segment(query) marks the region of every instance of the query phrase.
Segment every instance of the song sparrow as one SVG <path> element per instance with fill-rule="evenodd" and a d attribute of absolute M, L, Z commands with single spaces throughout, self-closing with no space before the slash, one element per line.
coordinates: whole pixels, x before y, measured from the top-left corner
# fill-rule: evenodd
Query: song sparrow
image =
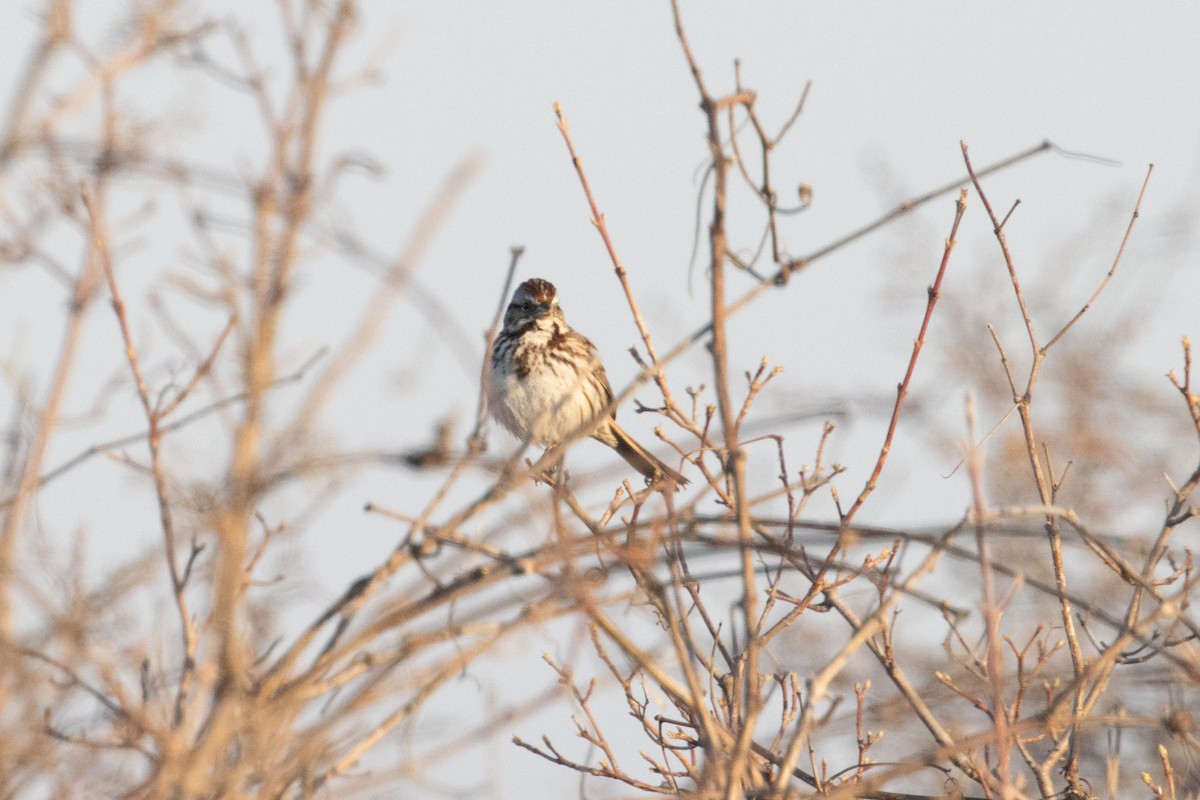
<path fill-rule="evenodd" d="M 489 402 L 492 415 L 514 435 L 551 448 L 602 413 L 613 400 L 612 390 L 593 343 L 569 327 L 558 304 L 556 289 L 550 282 L 536 278 L 525 281 L 516 290 L 505 314 L 503 329 L 496 338 L 491 355 Z M 615 422 L 615 411 L 609 411 L 590 436 L 610 447 L 649 480 L 667 479 L 680 487 L 688 481 L 640 445 Z"/>

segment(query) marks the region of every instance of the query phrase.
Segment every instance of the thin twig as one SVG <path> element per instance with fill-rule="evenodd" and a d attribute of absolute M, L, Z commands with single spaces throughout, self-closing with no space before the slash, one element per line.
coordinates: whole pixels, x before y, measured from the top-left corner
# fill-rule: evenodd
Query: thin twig
<path fill-rule="evenodd" d="M 963 188 L 956 204 L 956 212 L 949 236 L 945 242 L 943 255 L 933 284 L 929 287 L 926 310 L 904 376 L 897 389 L 897 395 L 883 444 L 870 477 L 850 508 L 843 517 L 843 524 L 849 525 L 866 500 L 874 490 L 889 454 L 899 417 L 915 368 L 916 363 L 922 349 L 933 311 L 940 296 L 942 282 L 953 250 L 956 243 L 958 229 L 966 209 L 967 193 Z"/>

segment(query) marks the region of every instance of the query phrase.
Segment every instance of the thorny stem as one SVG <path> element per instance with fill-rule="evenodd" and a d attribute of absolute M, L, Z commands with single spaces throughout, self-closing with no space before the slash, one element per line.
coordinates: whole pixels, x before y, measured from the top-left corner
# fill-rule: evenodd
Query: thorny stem
<path fill-rule="evenodd" d="M 24 527 L 31 503 L 39 485 L 39 473 L 51 437 L 56 427 L 68 383 L 74 367 L 86 316 L 100 285 L 99 260 L 89 252 L 73 288 L 73 296 L 55 369 L 37 424 L 37 432 L 25 456 L 25 462 L 0 532 L 0 640 L 9 641 L 12 633 L 11 610 L 15 556 L 19 537 Z"/>
<path fill-rule="evenodd" d="M 138 352 L 131 335 L 124 303 L 116 280 L 104 225 L 91 194 L 85 184 L 82 190 L 82 197 L 92 229 L 92 247 L 102 266 L 112 297 L 112 305 L 121 333 L 127 359 L 147 422 L 147 440 L 163 538 L 165 555 L 177 612 L 179 616 L 184 656 L 174 709 L 173 726 L 181 725 L 195 669 L 197 633 L 185 592 L 186 578 L 177 564 L 177 544 L 165 469 L 161 456 L 161 420 L 164 412 L 155 406 L 139 363 Z M 225 340 L 223 336 L 218 339 L 217 348 Z M 187 388 L 177 399 L 182 399 Z M 205 364 L 211 364 L 211 357 Z"/>
<path fill-rule="evenodd" d="M 725 265 L 728 248 L 725 229 L 728 159 L 724 151 L 720 125 L 721 110 L 736 105 L 751 105 L 754 93 L 743 91 L 721 98 L 714 98 L 706 88 L 684 32 L 677 0 L 671 0 L 677 34 L 692 72 L 708 127 L 708 143 L 714 178 L 712 217 L 709 228 L 711 291 L 711 349 L 715 389 L 724 438 L 726 472 L 731 482 L 737 520 L 738 539 L 741 545 L 742 587 L 741 607 L 744 627 L 744 649 L 737 673 L 737 699 L 743 707 L 742 719 L 730 721 L 738 727 L 736 748 L 729 763 L 730 775 L 724 776 L 725 800 L 738 796 L 749 769 L 750 748 L 757 719 L 762 707 L 762 679 L 759 663 L 758 587 L 751 541 L 752 531 L 746 475 L 746 452 L 738 443 L 736 420 L 737 409 L 730 395 L 728 376 L 728 351 L 725 320 L 726 307 Z"/>
<path fill-rule="evenodd" d="M 1000 784 L 999 788 L 1002 798 L 1013 798 L 1015 790 L 1011 780 L 1011 759 L 1012 743 L 1009 732 L 1007 705 L 1004 698 L 1003 649 L 999 625 L 1001 612 L 996 599 L 990 545 L 986 533 L 987 507 L 983 492 L 982 455 L 981 448 L 976 447 L 974 399 L 967 397 L 968 444 L 969 454 L 968 464 L 982 592 L 982 607 L 985 626 L 986 652 L 986 677 L 990 687 L 991 715 L 996 738 L 997 758 L 995 774 Z"/>
<path fill-rule="evenodd" d="M 1002 222 L 998 219 L 971 163 L 967 145 L 963 141 L 960 148 L 973 185 L 988 213 L 996 239 L 1001 249 L 1012 287 L 1019 306 L 1032 352 L 1032 361 L 1023 395 L 1013 397 L 1022 425 L 1026 449 L 1039 497 L 1044 505 L 1052 505 L 1054 492 L 1043 468 L 1033 427 L 1031 410 L 1032 398 L 1041 365 L 1048 351 L 1090 306 L 1109 281 L 1118 266 L 1134 222 L 1137 218 L 1150 173 L 1143 184 L 1131 221 L 1111 269 L 1087 303 L 1044 347 L 1039 345 L 1033 321 L 1017 273 L 1013 257 L 1007 242 Z M 1068 596 L 1060 528 L 1057 516 L 1047 515 L 1045 527 L 1049 541 L 1056 584 L 1059 596 L 1059 610 L 1073 665 L 1073 706 L 1068 736 L 1059 743 L 1067 748 L 1064 772 L 1071 791 L 1079 793 L 1084 792 L 1079 777 L 1079 720 L 1084 709 L 1087 690 L 1085 679 L 1087 668 L 1078 639 L 1071 603 Z"/>
<path fill-rule="evenodd" d="M 334 61 L 350 32 L 357 7 L 353 0 L 341 0 L 333 11 L 314 65 L 307 64 L 301 35 L 292 37 L 292 50 L 297 78 L 287 105 L 288 113 L 273 131 L 273 147 L 269 167 L 255 190 L 254 257 L 252 280 L 253 311 L 242 339 L 243 374 L 247 392 L 243 415 L 236 428 L 228 469 L 227 496 L 214 521 L 220 542 L 214 581 L 215 598 L 210 623 L 218 635 L 217 657 L 222 691 L 235 697 L 247 689 L 248 669 L 242 601 L 244 594 L 243 568 L 246 561 L 249 529 L 262 488 L 260 457 L 267 389 L 273 383 L 278 335 L 297 263 L 301 233 L 312 212 L 314 162 L 320 125 L 332 85 Z M 237 703 L 219 703 L 203 732 L 202 741 L 217 741 L 236 724 Z"/>
<path fill-rule="evenodd" d="M 600 211 L 583 168 L 582 161 L 576 150 L 570 134 L 570 129 L 560 104 L 555 102 L 553 106 L 558 128 L 567 147 L 591 213 L 591 222 L 601 236 L 615 273 L 622 287 L 629 307 L 654 370 L 654 378 L 668 408 L 675 410 L 675 406 L 652 339 L 629 282 L 628 274 L 619 257 L 608 230 L 604 214 Z"/>
<path fill-rule="evenodd" d="M 866 484 L 842 520 L 847 527 L 874 489 L 888 457 L 900 415 L 915 368 L 916 363 L 924 344 L 933 311 L 940 296 L 942 283 L 951 255 L 956 243 L 958 230 L 966 209 L 967 193 L 963 188 L 956 204 L 956 211 L 949 236 L 945 241 L 943 255 L 933 284 L 929 287 L 927 305 L 918 335 L 914 341 L 913 350 L 903 378 L 897 388 L 897 394 L 885 438 L 875 465 Z"/>

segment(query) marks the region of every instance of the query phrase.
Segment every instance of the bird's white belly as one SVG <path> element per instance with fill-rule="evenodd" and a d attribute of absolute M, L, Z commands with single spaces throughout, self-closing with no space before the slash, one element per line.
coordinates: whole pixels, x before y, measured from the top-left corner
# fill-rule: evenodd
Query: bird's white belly
<path fill-rule="evenodd" d="M 492 404 L 493 413 L 508 430 L 520 438 L 530 436 L 532 442 L 541 445 L 553 445 L 565 439 L 578 428 L 588 422 L 597 409 L 589 402 L 578 372 L 556 363 L 542 363 L 522 377 L 513 372 L 493 371 L 488 401 Z"/>

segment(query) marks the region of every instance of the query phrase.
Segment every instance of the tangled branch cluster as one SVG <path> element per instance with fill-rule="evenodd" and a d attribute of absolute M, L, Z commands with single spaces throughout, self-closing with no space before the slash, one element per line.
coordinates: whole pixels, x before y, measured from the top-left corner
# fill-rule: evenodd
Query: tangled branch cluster
<path fill-rule="evenodd" d="M 1103 513 L 1062 503 L 1070 463 L 1051 459 L 1042 376 L 1116 273 L 1138 216 L 1145 185 L 1108 274 L 1065 325 L 1046 329 L 1021 284 L 1021 254 L 988 193 L 986 176 L 1053 149 L 1048 142 L 979 170 L 963 145 L 964 175 L 798 257 L 787 252 L 785 225 L 814 201 L 810 186 L 782 192 L 773 158 L 803 112 L 807 86 L 789 119 L 771 130 L 736 68 L 729 93 L 716 92 L 693 53 L 675 2 L 675 29 L 695 86 L 709 151 L 705 268 L 710 312 L 673 347 L 657 345 L 634 291 L 642 277 L 624 266 L 560 107 L 557 122 L 640 339 L 639 376 L 620 396 L 653 386 L 660 436 L 681 454 L 693 486 L 677 497 L 625 484 L 597 503 L 597 475 L 563 471 L 536 485 L 524 451 L 488 456 L 482 394 L 472 430 L 460 440 L 447 422 L 420 453 L 332 452 L 319 427 L 335 393 L 377 341 L 385 318 L 476 167 L 468 160 L 450 176 L 397 256 L 383 256 L 321 216 L 355 158 L 322 159 L 319 139 L 332 96 L 357 85 L 339 70 L 356 25 L 356 2 L 279 2 L 286 78 L 263 62 L 259 43 L 232 20 L 193 20 L 171 0 L 138 3 L 119 40 L 98 49 L 78 33 L 73 0 L 48 0 L 40 40 L 14 88 L 0 139 L 0 258 L 6 270 L 37 269 L 62 284 L 61 346 L 40 389 L 10 363 L 11 415 L 0 537 L 0 774 L 6 796 L 169 798 L 352 796 L 424 781 L 441 765 L 500 740 L 547 708 L 570 708 L 575 742 L 515 738 L 510 757 L 551 764 L 641 794 L 698 797 L 981 797 L 1200 796 L 1194 707 L 1200 673 L 1193 559 L 1184 534 L 1193 521 L 1200 463 L 1164 492 L 1166 509 L 1155 529 L 1113 538 Z M 827 458 L 833 423 L 811 438 L 746 432 L 778 371 L 765 357 L 737 379 L 728 322 L 771 292 L 795 292 L 814 263 L 934 202 L 957 194 L 946 237 L 873 468 L 850 499 L 844 468 Z M 994 327 L 987 369 L 1002 370 L 1019 433 L 1016 459 L 1033 502 L 1002 507 L 988 502 L 989 469 L 970 405 L 964 460 L 973 500 L 950 524 L 919 530 L 859 523 L 888 463 L 964 219 L 978 204 L 989 217 L 1030 352 L 1023 361 Z M 358 469 L 383 463 L 439 476 L 425 504 L 399 510 L 382 498 L 365 512 L 391 526 L 399 543 L 306 621 L 289 612 L 288 586 L 270 575 L 291 538 L 346 491 Z M 155 509 L 156 540 L 151 550 L 100 571 L 72 553 L 55 595 L 38 582 L 37 504 L 90 468 L 134 476 Z M 265 146 L 250 174 L 195 165 L 168 152 L 122 90 L 123 83 L 148 68 L 193 71 L 254 103 Z M 64 406 L 94 316 L 119 334 L 122 378 L 136 400 L 140 428 L 54 462 L 51 444 L 70 422 Z M 382 286 L 332 353 L 297 355 L 283 341 L 304 319 L 296 309 L 297 284 L 323 248 L 381 270 Z M 148 292 L 131 291 L 130 246 L 146 235 L 122 190 L 130 181 L 150 181 L 171 194 L 199 270 L 156 276 Z M 544 634 L 565 643 L 545 664 L 546 689 L 466 716 L 455 699 L 460 677 L 502 675 L 513 648 Z M 1188 425 L 1200 437 L 1200 400 L 1185 339 L 1182 368 L 1169 374 Z M 750 255 L 730 242 L 729 217 L 744 213 L 762 222 L 763 239 Z M 677 358 L 705 346 L 712 372 L 681 390 Z M 144 340 L 152 323 L 190 366 L 170 371 Z M 183 299 L 201 309 L 207 325 L 181 330 L 168 306 Z M 452 714 L 462 725 L 426 735 L 422 715 Z M 777 483 L 755 485 L 749 461 L 777 465 Z M 191 464 L 216 443 L 222 463 L 205 477 Z M 70 87 L 55 83 L 61 62 L 83 65 Z M 97 403 L 125 402 L 130 395 L 96 389 Z M 246 213 L 234 223 L 211 210 L 233 205 Z M 832 519 L 813 508 L 831 500 Z"/>

